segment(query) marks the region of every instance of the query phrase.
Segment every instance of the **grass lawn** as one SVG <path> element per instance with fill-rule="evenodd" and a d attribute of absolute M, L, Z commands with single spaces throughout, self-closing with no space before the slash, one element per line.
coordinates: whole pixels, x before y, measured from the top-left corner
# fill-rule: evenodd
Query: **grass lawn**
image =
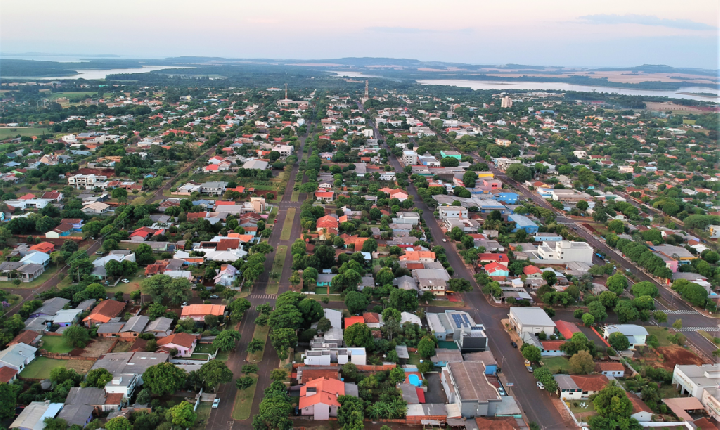
<path fill-rule="evenodd" d="M 281 233 L 280 240 L 289 240 L 292 232 L 292 227 L 296 211 L 296 208 L 288 208 L 282 229 Z"/>
<path fill-rule="evenodd" d="M 200 402 L 196 411 L 197 419 L 195 424 L 191 429 L 198 430 L 203 430 L 206 428 L 209 417 L 212 410 L 212 402 Z"/>
<path fill-rule="evenodd" d="M 413 365 L 417 367 L 420 363 L 421 358 L 418 353 L 414 352 L 409 352 L 409 357 L 408 364 Z"/>
<path fill-rule="evenodd" d="M 678 391 L 674 386 L 670 385 L 664 385 L 659 388 L 658 392 L 661 399 L 671 398 L 675 398 L 680 397 Z"/>
<path fill-rule="evenodd" d="M 586 400 L 574 400 L 570 401 L 566 401 L 570 409 L 575 415 L 580 414 L 585 418 L 579 421 L 586 421 L 585 417 L 586 418 L 595 414 L 594 405 L 592 401 Z M 582 407 L 583 403 L 586 407 Z M 577 404 L 577 406 L 574 405 Z"/>
<path fill-rule="evenodd" d="M 63 354 L 69 353 L 73 348 L 73 347 L 66 345 L 65 339 L 61 336 L 44 336 L 41 338 L 42 342 L 42 348 L 49 352 Z"/>
<path fill-rule="evenodd" d="M 48 280 L 58 272 L 61 266 L 57 266 L 51 263 L 45 271 L 38 277 L 34 280 L 30 282 L 22 282 L 17 286 L 12 282 L 0 282 L 0 288 L 4 289 L 7 288 L 12 288 L 33 289 L 41 285 Z"/>
<path fill-rule="evenodd" d="M 716 338 L 706 331 L 702 330 L 698 330 L 697 333 L 708 339 L 711 342 L 715 344 L 716 344 L 715 340 Z"/>
<path fill-rule="evenodd" d="M 266 288 L 266 294 L 277 294 L 279 287 L 280 277 L 282 273 L 283 268 L 287 252 L 288 246 L 284 245 L 279 245 L 277 249 L 273 264 L 271 271 L 271 279 Z"/>
<path fill-rule="evenodd" d="M 207 358 L 206 353 L 214 354 L 216 350 L 211 344 L 198 344 L 195 350 L 195 354 L 202 354 L 201 359 Z M 219 351 L 216 359 L 223 361 L 227 361 L 229 357 L 229 352 L 225 352 Z"/>
<path fill-rule="evenodd" d="M 668 339 L 668 337 L 671 333 L 666 329 L 662 327 L 652 326 L 645 326 L 646 330 L 648 331 L 648 335 L 654 335 L 657 337 L 660 347 L 664 347 L 673 345 Z"/>
<path fill-rule="evenodd" d="M 258 376 L 254 374 L 250 375 L 255 380 L 254 384 L 248 388 L 236 391 L 232 413 L 232 418 L 235 420 L 245 420 L 250 418 L 251 410 L 256 389 Z"/>
<path fill-rule="evenodd" d="M 254 330 L 253 337 L 254 339 L 258 339 L 262 341 L 264 345 L 264 348 L 266 348 L 267 339 L 269 331 L 269 327 L 267 326 L 262 327 L 256 325 Z M 264 349 L 258 352 L 252 353 L 248 353 L 247 360 L 248 362 L 255 363 L 259 362 L 262 360 Z"/>
<path fill-rule="evenodd" d="M 39 136 L 43 134 L 43 133 L 51 135 L 54 134 L 45 127 L 14 127 L 10 128 L 6 127 L 2 127 L 0 130 L 0 140 L 3 140 L 17 137 L 18 135 L 25 136 Z"/>
<path fill-rule="evenodd" d="M 293 191 L 291 195 L 291 202 L 298 202 L 299 198 L 300 191 Z"/>
<path fill-rule="evenodd" d="M 560 357 L 545 357 L 541 360 L 543 364 L 551 373 L 556 374 L 561 372 L 566 374 L 568 371 L 569 362 L 567 358 L 558 356 Z"/>
<path fill-rule="evenodd" d="M 328 298 L 330 302 L 344 302 L 344 299 L 338 294 L 333 294 L 329 295 L 323 294 L 317 294 L 313 296 L 312 297 L 312 298 L 318 301 L 320 301 L 324 298 Z"/>
<path fill-rule="evenodd" d="M 447 300 L 432 300 L 429 304 L 429 306 L 442 307 L 460 307 L 460 308 L 465 306 L 464 302 L 454 302 Z"/>
<path fill-rule="evenodd" d="M 129 283 L 120 282 L 114 287 L 110 286 L 106 287 L 106 291 L 113 294 L 120 291 L 128 294 L 136 290 L 140 290 L 140 282 L 145 279 L 144 274 L 145 269 L 141 267 L 138 271 L 135 276 L 128 278 Z"/>
<path fill-rule="evenodd" d="M 128 352 L 129 352 L 133 344 L 133 342 L 125 342 L 121 341 L 116 344 L 112 351 L 113 353 Z"/>
<path fill-rule="evenodd" d="M 68 360 L 57 360 L 44 357 L 38 357 L 25 367 L 19 375 L 26 378 L 41 379 L 46 379 L 50 377 L 50 372 L 54 369 L 67 367 Z"/>
<path fill-rule="evenodd" d="M 315 293 L 318 294 L 323 295 L 327 295 L 328 293 L 328 287 L 316 287 L 315 289 Z"/>

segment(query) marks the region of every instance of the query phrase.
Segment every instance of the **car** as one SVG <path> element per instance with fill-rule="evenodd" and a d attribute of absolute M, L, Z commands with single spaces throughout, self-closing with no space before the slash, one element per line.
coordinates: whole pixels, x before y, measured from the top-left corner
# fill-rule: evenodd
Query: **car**
<path fill-rule="evenodd" d="M 187 302 L 183 302 L 182 305 L 183 306 L 188 306 L 188 303 Z"/>
<path fill-rule="evenodd" d="M 219 408 L 218 407 L 220 400 L 221 399 L 217 398 L 213 401 L 212 406 L 213 409 Z"/>
<path fill-rule="evenodd" d="M 120 281 L 124 283 L 129 283 L 130 281 L 126 278 L 125 278 Z"/>
<path fill-rule="evenodd" d="M 497 391 L 498 391 L 498 393 L 502 396 L 506 396 L 506 393 L 503 387 L 499 387 Z"/>
<path fill-rule="evenodd" d="M 532 366 L 528 366 L 526 367 L 529 373 L 533 373 L 533 369 Z"/>
<path fill-rule="evenodd" d="M 220 297 L 217 295 L 210 295 L 209 298 L 213 299 L 217 299 Z"/>
<path fill-rule="evenodd" d="M 543 389 L 544 391 L 544 384 L 542 382 L 538 381 L 537 382 L 536 384 L 539 389 Z"/>
<path fill-rule="evenodd" d="M 514 348 L 518 348 L 518 346 L 516 342 L 512 341 L 511 342 L 511 346 Z"/>
<path fill-rule="evenodd" d="M 447 239 L 443 238 L 442 241 L 443 242 L 447 242 Z"/>
<path fill-rule="evenodd" d="M 101 251 L 98 251 L 94 254 L 101 256 L 105 253 Z"/>

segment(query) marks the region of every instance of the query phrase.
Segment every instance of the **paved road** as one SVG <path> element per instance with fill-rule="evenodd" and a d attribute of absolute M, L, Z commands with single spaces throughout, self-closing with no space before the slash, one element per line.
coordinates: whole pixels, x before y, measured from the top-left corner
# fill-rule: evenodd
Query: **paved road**
<path fill-rule="evenodd" d="M 234 376 L 233 381 L 218 387 L 217 395 L 221 400 L 221 407 L 212 410 L 208 420 L 207 428 L 211 430 L 222 430 L 235 428 L 240 429 L 250 428 L 253 416 L 259 412 L 259 405 L 263 398 L 263 391 L 271 384 L 270 374 L 273 369 L 277 368 L 279 357 L 268 339 L 266 343 L 262 361 L 257 363 L 259 367 L 257 384 L 251 412 L 250 419 L 242 421 L 235 421 L 232 417 L 233 404 L 237 391 L 235 380 L 241 376 L 240 368 L 247 363 L 247 347 L 252 338 L 255 327 L 254 321 L 259 314 L 256 309 L 258 305 L 267 303 L 274 306 L 277 295 L 288 290 L 289 286 L 288 280 L 292 272 L 292 258 L 290 247 L 294 240 L 301 236 L 300 213 L 297 209 L 292 221 L 292 228 L 290 239 L 281 240 L 281 232 L 287 216 L 287 209 L 292 207 L 299 208 L 305 198 L 305 193 L 300 193 L 299 202 L 291 202 L 292 192 L 297 178 L 298 168 L 297 163 L 292 170 L 284 194 L 278 205 L 279 211 L 271 235 L 268 239 L 268 243 L 274 248 L 273 252 L 267 255 L 265 265 L 265 270 L 253 285 L 253 292 L 248 298 L 252 305 L 252 309 L 246 312 L 240 324 L 241 339 L 236 348 L 230 354 L 227 363 Z M 278 245 L 287 245 L 288 247 L 277 293 L 267 293 L 267 285 L 275 281 L 270 275 Z M 309 126 L 306 135 L 300 138 L 299 158 L 304 151 L 306 139 L 313 127 Z"/>

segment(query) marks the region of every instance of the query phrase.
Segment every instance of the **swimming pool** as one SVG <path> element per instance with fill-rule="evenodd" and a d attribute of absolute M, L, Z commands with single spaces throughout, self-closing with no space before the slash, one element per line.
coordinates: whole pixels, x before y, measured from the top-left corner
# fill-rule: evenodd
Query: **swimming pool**
<path fill-rule="evenodd" d="M 414 374 L 410 374 L 408 378 L 409 379 L 409 383 L 417 387 L 420 387 L 422 384 L 418 375 Z"/>

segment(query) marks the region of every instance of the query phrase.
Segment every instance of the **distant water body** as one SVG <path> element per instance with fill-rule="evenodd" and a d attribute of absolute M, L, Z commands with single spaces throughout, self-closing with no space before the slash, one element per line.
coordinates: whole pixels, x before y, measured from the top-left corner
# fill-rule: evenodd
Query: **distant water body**
<path fill-rule="evenodd" d="M 88 80 L 99 80 L 106 79 L 107 75 L 120 74 L 125 74 L 148 73 L 156 70 L 173 69 L 185 69 L 193 67 L 177 66 L 146 66 L 139 68 L 128 68 L 106 69 L 77 69 L 78 74 L 66 76 L 46 77 L 22 77 L 22 79 L 35 80 L 69 80 L 82 78 Z"/>
<path fill-rule="evenodd" d="M 471 88 L 475 90 L 520 90 L 549 91 L 553 90 L 566 91 L 610 93 L 635 96 L 655 96 L 702 101 L 720 102 L 720 90 L 707 87 L 684 87 L 677 90 L 651 90 L 580 85 L 557 82 L 514 82 L 492 81 L 460 80 L 417 80 L 422 85 L 444 85 Z M 689 93 L 704 93 L 715 94 L 714 97 Z"/>

